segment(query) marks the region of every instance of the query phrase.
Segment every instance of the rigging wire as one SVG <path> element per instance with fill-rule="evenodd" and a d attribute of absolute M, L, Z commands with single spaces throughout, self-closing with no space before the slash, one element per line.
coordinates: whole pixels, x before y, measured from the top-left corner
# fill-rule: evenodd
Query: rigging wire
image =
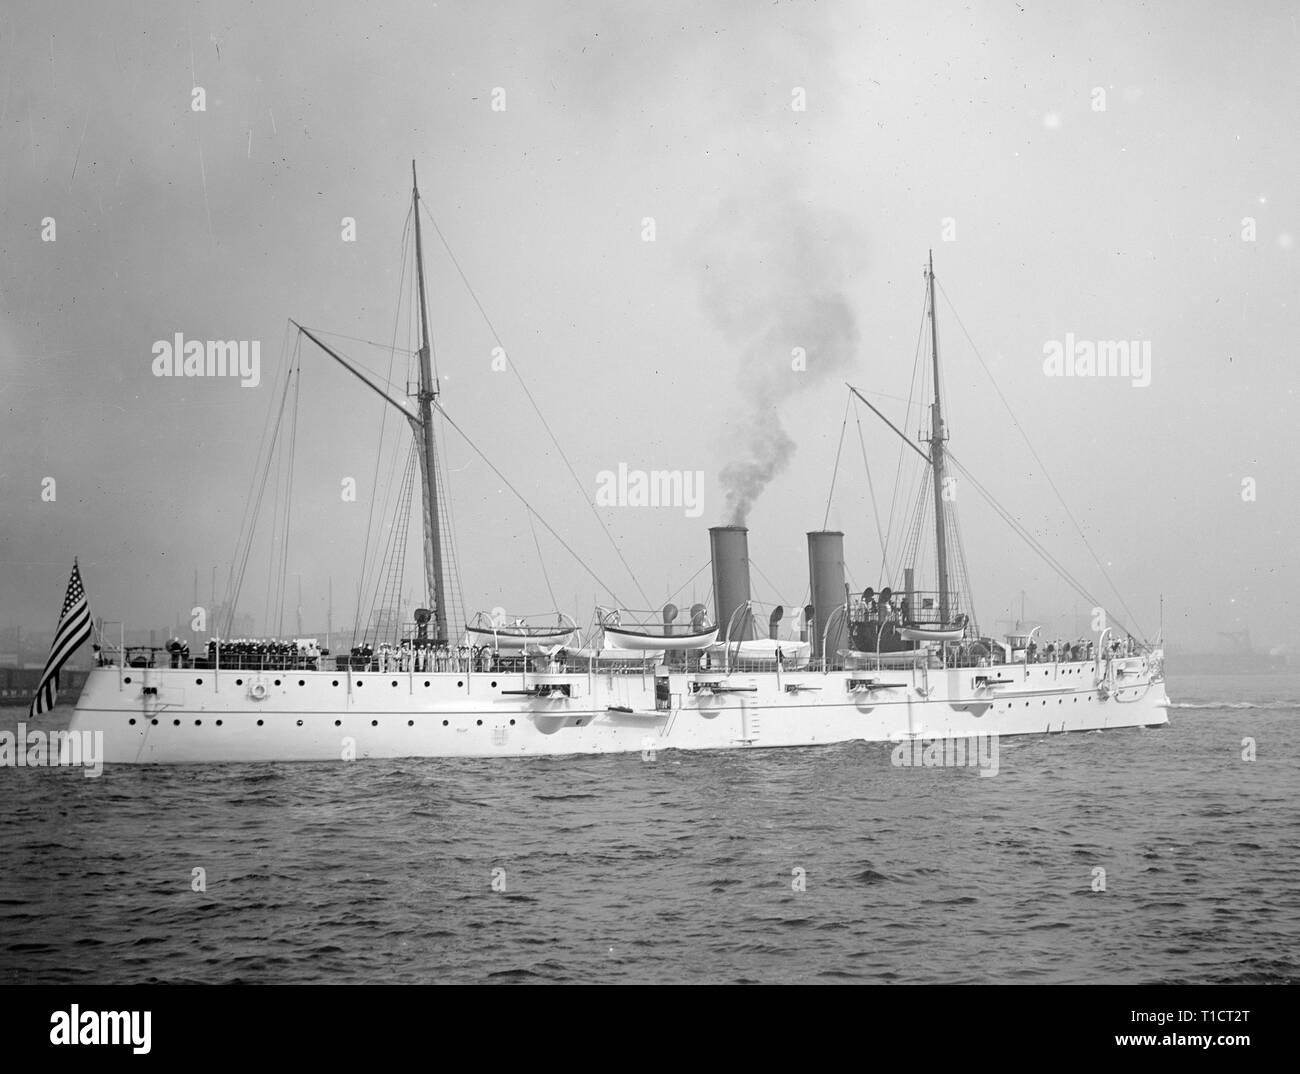
<path fill-rule="evenodd" d="M 379 489 L 383 489 L 382 505 L 378 513 L 381 531 L 385 519 L 390 517 L 390 504 L 393 504 L 393 518 L 401 514 L 403 498 L 406 494 L 404 488 L 397 483 L 399 464 L 405 465 L 405 460 L 400 453 L 400 439 L 394 444 L 388 476 L 381 485 L 375 477 L 376 483 L 371 493 L 371 514 L 374 514 L 375 504 L 379 502 Z M 372 604 L 363 621 L 361 597 L 369 589 L 371 583 L 377 584 L 388 558 L 386 553 L 381 556 L 378 542 L 383 538 L 376 533 L 376 559 L 367 566 L 363 557 L 362 584 L 363 588 L 358 598 L 357 619 L 357 631 L 368 637 L 370 620 L 375 612 Z M 383 457 L 382 449 L 377 456 L 377 468 Z"/>
<path fill-rule="evenodd" d="M 362 602 L 365 589 L 366 564 L 368 560 L 370 543 L 374 520 L 375 497 L 372 491 L 378 488 L 379 472 L 383 454 L 381 449 L 376 454 L 366 531 L 357 586 L 356 610 L 353 633 L 353 643 L 360 632 Z M 402 256 L 397 293 L 397 298 L 387 380 L 391 383 L 392 366 L 397 350 L 396 343 L 401 317 L 402 298 L 407 268 L 407 238 L 410 232 L 413 217 L 412 210 L 407 210 L 401 242 Z M 386 405 L 381 412 L 379 440 L 382 445 L 389 409 Z"/>
<path fill-rule="evenodd" d="M 842 447 L 848 420 L 849 409 L 852 404 L 853 396 L 849 393 L 842 423 L 840 436 L 835 458 L 822 528 L 824 532 L 828 524 L 830 510 L 840 462 Z"/>
<path fill-rule="evenodd" d="M 923 298 L 921 316 L 916 345 L 912 375 L 910 380 L 906 414 L 910 417 L 914 404 L 918 368 L 923 369 L 921 357 L 924 336 L 926 309 L 929 298 Z M 893 491 L 891 498 L 889 515 L 885 531 L 892 535 L 895 531 L 893 526 L 900 487 L 902 483 L 901 473 L 904 461 L 904 448 L 900 444 Z M 882 575 L 880 581 L 884 581 Z"/>
<path fill-rule="evenodd" d="M 703 571 L 711 566 L 711 560 L 708 560 L 698 569 L 681 585 L 669 595 L 666 602 L 670 603 L 696 579 Z"/>
<path fill-rule="evenodd" d="M 546 566 L 546 560 L 542 553 L 533 520 L 531 509 L 526 513 L 545 582 L 553 608 L 558 612 L 558 606 Z"/>
<path fill-rule="evenodd" d="M 286 489 L 284 497 L 284 518 L 281 533 L 281 556 L 277 626 L 277 636 L 283 637 L 283 623 L 292 512 L 296 449 L 296 439 L 300 406 L 301 372 L 301 347 L 299 343 L 292 373 L 294 381 L 294 403 L 291 411 L 286 464 Z"/>
<path fill-rule="evenodd" d="M 967 613 L 976 636 L 980 635 L 973 591 L 971 587 L 964 546 L 956 515 L 955 502 L 946 514 L 946 528 L 949 548 L 954 550 L 953 565 L 956 573 L 955 586 L 959 611 Z"/>
<path fill-rule="evenodd" d="M 775 599 L 773 604 L 783 604 L 786 603 L 782 600 L 780 590 L 766 575 L 758 566 L 751 556 L 749 560 L 750 565 L 769 586 Z"/>
<path fill-rule="evenodd" d="M 373 597 L 369 609 L 363 644 L 373 639 L 376 645 L 387 639 L 396 644 L 401 629 L 401 590 L 405 575 L 405 563 L 410 524 L 410 507 L 414 492 L 415 474 L 418 468 L 418 450 L 413 439 L 408 449 L 385 553 L 379 570 L 375 572 Z"/>
<path fill-rule="evenodd" d="M 959 471 L 985 499 L 993 509 L 1030 547 L 1045 562 L 1069 585 L 1081 596 L 1095 606 L 1099 606 L 1099 602 L 1024 526 L 1020 524 L 1008 510 L 1002 506 L 990 492 L 982 486 L 966 467 L 949 452 L 947 457 Z M 1111 616 L 1115 624 L 1127 633 L 1131 633 L 1117 617 Z"/>
<path fill-rule="evenodd" d="M 508 360 L 506 364 L 517 380 L 581 493 L 618 558 L 632 580 L 645 604 L 650 607 L 652 602 L 641 586 L 638 578 L 631 568 L 583 485 L 541 409 L 533 397 L 513 360 Z M 505 345 L 459 263 L 432 213 L 421 199 L 421 204 L 451 262 L 497 344 L 507 355 L 511 352 Z"/>
<path fill-rule="evenodd" d="M 434 406 L 442 415 L 445 421 L 464 439 L 466 443 L 528 510 L 534 514 L 544 527 L 574 559 L 590 577 L 598 583 L 603 590 L 610 594 L 618 605 L 625 606 L 614 591 L 588 566 L 549 523 L 533 509 L 530 503 L 486 456 L 452 418 L 447 413 L 440 403 L 435 401 Z"/>
<path fill-rule="evenodd" d="M 460 608 L 461 618 L 455 633 L 459 635 L 468 620 L 467 608 L 465 604 L 463 580 L 459 556 L 455 541 L 454 500 L 449 491 L 449 476 L 444 478 L 443 465 L 435 467 L 440 496 L 440 504 L 446 507 L 445 517 L 446 521 L 445 531 L 456 591 L 456 600 Z M 435 424 L 434 428 L 437 456 L 439 460 L 445 459 L 445 431 Z"/>
<path fill-rule="evenodd" d="M 277 553 L 280 518 L 278 507 L 281 501 L 279 491 L 282 478 L 281 470 L 284 456 L 281 437 L 277 442 L 277 451 L 272 460 L 273 472 L 273 483 L 271 487 L 270 508 L 270 545 L 265 560 L 267 571 L 262 607 L 261 634 L 271 634 L 274 615 L 275 574 L 278 563 Z M 288 385 L 292 385 L 292 369 L 290 368 Z"/>
<path fill-rule="evenodd" d="M 411 351 L 397 348 L 392 344 L 388 344 L 378 341 L 373 341 L 326 329 L 318 328 L 312 328 L 313 332 L 321 335 L 332 336 L 354 342 L 362 343 L 386 351 L 397 350 L 409 357 L 417 355 L 419 351 Z M 403 267 L 405 263 L 404 258 Z"/>
<path fill-rule="evenodd" d="M 348 356 L 348 364 L 368 375 L 373 387 L 378 386 L 384 387 L 389 395 L 404 395 L 409 397 L 409 386 L 418 379 L 418 372 L 413 378 L 409 375 L 412 371 L 409 366 L 414 364 L 413 352 L 406 349 L 393 346 L 374 344 L 390 354 L 390 371 L 392 356 L 400 354 L 408 359 L 408 378 L 402 383 L 393 381 L 386 375 L 378 372 L 365 362 L 350 354 Z M 310 326 L 302 326 L 317 335 L 329 334 L 316 327 Z"/>
<path fill-rule="evenodd" d="M 248 520 L 247 534 L 241 533 L 242 557 L 240 553 L 240 544 L 236 545 L 235 558 L 239 569 L 232 574 L 232 581 L 229 587 L 230 597 L 224 633 L 228 639 L 233 626 L 234 616 L 252 548 L 254 532 L 271 471 L 275 448 L 279 434 L 290 383 L 289 366 L 286 371 L 283 389 L 278 410 L 273 408 L 271 413 L 275 415 L 270 438 L 267 444 L 260 485 L 255 475 L 253 483 L 257 488 L 256 495 L 250 498 L 252 505 L 246 516 Z"/>
<path fill-rule="evenodd" d="M 860 417 L 860 413 L 855 410 L 855 417 L 872 505 L 872 509 L 879 542 L 881 547 L 882 565 L 882 578 L 889 576 L 888 563 L 887 543 L 881 525 L 880 515 L 876 500 Z M 850 392 L 850 401 L 854 398 Z"/>
<path fill-rule="evenodd" d="M 216 622 L 215 636 L 219 637 L 228 633 L 232 622 L 235 596 L 233 592 L 234 566 L 245 540 L 251 541 L 256 518 L 253 506 L 257 487 L 257 477 L 260 471 L 264 454 L 270 451 L 273 436 L 278 434 L 278 427 L 275 423 L 276 408 L 272 405 L 267 410 L 255 460 L 248 493 L 244 500 L 244 509 L 241 515 L 231 566 L 224 595 L 224 606 L 229 610 L 224 622 Z M 293 337 L 291 326 L 286 322 L 280 353 L 282 361 L 290 348 Z M 215 614 L 216 609 L 210 609 L 210 613 Z"/>
<path fill-rule="evenodd" d="M 939 290 L 943 295 L 948 306 L 1008 413 L 1030 452 L 1079 535 L 1105 580 L 1117 597 L 1126 614 L 1137 629 L 1139 634 L 1145 641 L 1145 635 L 1121 593 L 1092 547 L 1078 522 L 1018 420 L 956 311 L 950 299 L 940 285 Z M 1093 606 L 1100 606 L 1095 600 Z"/>

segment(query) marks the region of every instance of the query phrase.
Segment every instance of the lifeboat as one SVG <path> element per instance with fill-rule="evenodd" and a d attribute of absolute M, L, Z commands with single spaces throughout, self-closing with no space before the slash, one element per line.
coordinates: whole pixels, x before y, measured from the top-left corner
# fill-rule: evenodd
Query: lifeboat
<path fill-rule="evenodd" d="M 926 641 L 937 642 L 961 640 L 966 629 L 963 625 L 951 626 L 936 626 L 899 627 L 898 633 L 901 638 L 911 641 Z"/>
<path fill-rule="evenodd" d="M 630 629 L 606 623 L 603 628 L 606 646 L 610 649 L 640 651 L 676 651 L 704 649 L 716 643 L 718 630 L 715 626 L 706 630 L 669 634 Z"/>
<path fill-rule="evenodd" d="M 499 650 L 547 650 L 573 643 L 576 639 L 577 627 L 571 620 L 567 623 L 562 621 L 545 624 L 529 623 L 522 619 L 494 624 L 486 615 L 480 614 L 465 628 L 472 644 Z"/>

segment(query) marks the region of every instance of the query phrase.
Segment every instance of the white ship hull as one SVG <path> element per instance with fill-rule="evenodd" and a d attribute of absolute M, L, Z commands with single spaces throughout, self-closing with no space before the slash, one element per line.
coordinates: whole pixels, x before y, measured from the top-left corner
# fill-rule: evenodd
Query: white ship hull
<path fill-rule="evenodd" d="M 980 668 L 778 672 L 686 673 L 648 667 L 644 674 L 602 671 L 548 674 L 291 671 L 250 672 L 160 668 L 96 668 L 89 676 L 68 729 L 103 733 L 104 760 L 109 763 L 171 763 L 277 761 L 334 761 L 359 758 L 537 756 L 685 749 L 760 748 L 999 735 L 1006 736 L 1167 724 L 1165 684 L 1141 656 L 1114 661 L 1112 669 L 1093 662 L 996 666 Z M 523 691 L 566 691 L 569 697 L 519 693 Z"/>

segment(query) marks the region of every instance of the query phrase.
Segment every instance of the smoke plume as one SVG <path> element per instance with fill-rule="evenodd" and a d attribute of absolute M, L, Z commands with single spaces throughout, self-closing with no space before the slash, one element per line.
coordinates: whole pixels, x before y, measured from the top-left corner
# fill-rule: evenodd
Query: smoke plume
<path fill-rule="evenodd" d="M 865 243 L 847 217 L 796 195 L 790 182 L 743 197 L 735 196 L 722 205 L 700 242 L 704 300 L 709 315 L 738 354 L 738 411 L 728 423 L 731 460 L 720 473 L 728 523 L 741 525 L 768 484 L 788 466 L 797 445 L 782 423 L 781 406 L 790 396 L 814 389 L 847 370 L 858 355 L 859 333 L 850 298 L 849 282 L 865 257 Z"/>

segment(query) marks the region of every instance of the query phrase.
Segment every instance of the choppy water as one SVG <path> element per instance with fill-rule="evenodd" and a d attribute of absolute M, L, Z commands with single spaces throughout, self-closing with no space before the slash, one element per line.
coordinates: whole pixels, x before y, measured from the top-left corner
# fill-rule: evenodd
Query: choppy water
<path fill-rule="evenodd" d="M 1300 976 L 1300 776 L 1300 676 L 1176 678 L 1170 728 L 1002 740 L 999 775 L 982 779 L 971 769 L 895 768 L 884 745 L 595 758 L 116 768 L 93 780 L 69 770 L 0 769 L 0 983 L 569 981 L 574 982 L 1295 982 Z M 191 890 L 194 868 L 206 871 L 206 892 Z M 1091 891 L 1095 867 L 1105 869 L 1105 893 Z M 1246 737 L 1256 740 L 1257 760 L 1241 759 Z M 806 891 L 792 890 L 795 869 L 805 870 Z M 0 712 L 10 728 L 23 713 Z"/>

